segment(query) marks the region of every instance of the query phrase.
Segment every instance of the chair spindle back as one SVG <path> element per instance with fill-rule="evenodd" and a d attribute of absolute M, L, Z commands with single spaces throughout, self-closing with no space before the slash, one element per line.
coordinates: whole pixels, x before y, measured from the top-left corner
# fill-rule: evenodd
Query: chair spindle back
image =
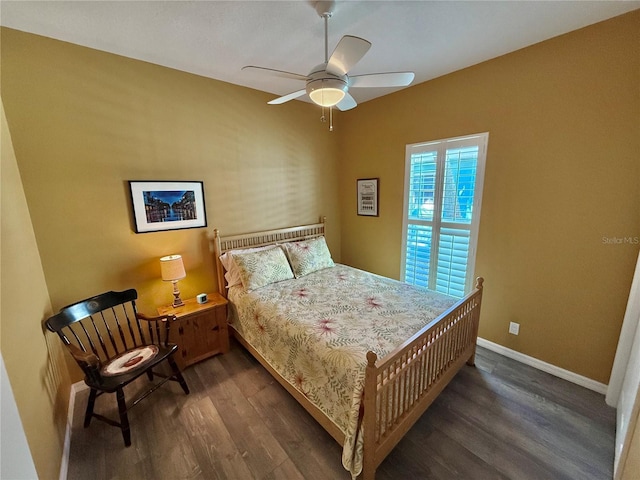
<path fill-rule="evenodd" d="M 93 297 L 84 300 L 62 308 L 60 312 L 48 320 L 47 327 L 58 334 L 66 345 L 74 344 L 84 352 L 91 352 L 103 363 L 124 352 L 136 347 L 150 344 L 167 345 L 169 326 L 168 322 L 154 321 L 147 321 L 141 322 L 137 314 L 136 304 L 137 294 L 136 289 L 130 289 L 122 292 L 110 292 Z"/>

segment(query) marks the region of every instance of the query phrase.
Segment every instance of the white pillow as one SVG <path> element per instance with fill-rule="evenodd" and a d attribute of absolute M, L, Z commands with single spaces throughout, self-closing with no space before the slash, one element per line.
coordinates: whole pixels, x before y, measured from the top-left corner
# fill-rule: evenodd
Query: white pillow
<path fill-rule="evenodd" d="M 225 276 L 227 283 L 227 288 L 237 285 L 242 284 L 242 280 L 238 269 L 233 259 L 233 254 L 238 254 L 249 253 L 266 250 L 278 247 L 277 245 L 268 245 L 266 246 L 243 249 L 229 250 L 219 257 L 223 266 L 226 271 Z"/>

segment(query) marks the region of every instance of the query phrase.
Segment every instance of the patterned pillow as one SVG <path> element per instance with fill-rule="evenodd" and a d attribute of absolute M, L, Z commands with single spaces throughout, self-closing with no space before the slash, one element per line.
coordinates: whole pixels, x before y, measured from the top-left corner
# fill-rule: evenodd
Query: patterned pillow
<path fill-rule="evenodd" d="M 294 278 L 289 264 L 282 248 L 272 248 L 272 249 L 240 254 L 234 254 L 233 259 L 237 267 L 244 287 L 249 291 L 265 286 L 272 283 Z"/>
<path fill-rule="evenodd" d="M 318 237 L 313 239 L 309 240 L 284 244 L 294 274 L 296 278 L 304 276 L 321 269 L 332 267 L 335 265 L 332 259 L 324 237 Z"/>
<path fill-rule="evenodd" d="M 226 272 L 225 277 L 227 284 L 227 288 L 237 285 L 241 285 L 242 281 L 237 267 L 232 256 L 244 253 L 250 253 L 275 248 L 277 248 L 277 245 L 268 245 L 266 246 L 243 249 L 230 250 L 219 257 L 222 264 Z"/>

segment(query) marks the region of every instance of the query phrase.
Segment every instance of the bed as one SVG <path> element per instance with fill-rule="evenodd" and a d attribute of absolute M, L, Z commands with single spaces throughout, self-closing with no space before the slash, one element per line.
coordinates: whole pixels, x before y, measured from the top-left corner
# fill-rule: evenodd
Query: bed
<path fill-rule="evenodd" d="M 323 427 L 343 448 L 343 464 L 355 479 L 361 473 L 364 480 L 375 479 L 375 470 L 458 371 L 466 364 L 473 365 L 482 295 L 483 278 L 478 278 L 474 290 L 460 300 L 333 262 L 324 240 L 325 224 L 322 218 L 320 223 L 224 237 L 215 229 L 213 240 L 219 290 L 229 301 L 229 326 L 233 335 Z"/>

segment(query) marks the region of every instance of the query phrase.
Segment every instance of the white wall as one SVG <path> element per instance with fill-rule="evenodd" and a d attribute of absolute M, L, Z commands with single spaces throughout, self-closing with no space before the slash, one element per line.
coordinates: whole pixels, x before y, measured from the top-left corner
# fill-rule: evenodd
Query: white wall
<path fill-rule="evenodd" d="M 4 364 L 4 361 L 0 353 L 0 428 L 2 433 L 0 437 L 0 478 L 8 480 L 33 480 L 38 478 L 27 442 L 9 380 Z"/>
<path fill-rule="evenodd" d="M 636 429 L 640 407 L 640 255 L 639 255 L 634 276 L 631 287 L 627 307 L 619 340 L 606 399 L 608 404 L 617 407 L 616 435 L 615 445 L 614 478 L 638 478 L 634 476 L 628 477 L 626 465 L 628 457 L 632 462 L 637 461 L 637 453 L 631 450 L 632 440 L 638 433 Z"/>

